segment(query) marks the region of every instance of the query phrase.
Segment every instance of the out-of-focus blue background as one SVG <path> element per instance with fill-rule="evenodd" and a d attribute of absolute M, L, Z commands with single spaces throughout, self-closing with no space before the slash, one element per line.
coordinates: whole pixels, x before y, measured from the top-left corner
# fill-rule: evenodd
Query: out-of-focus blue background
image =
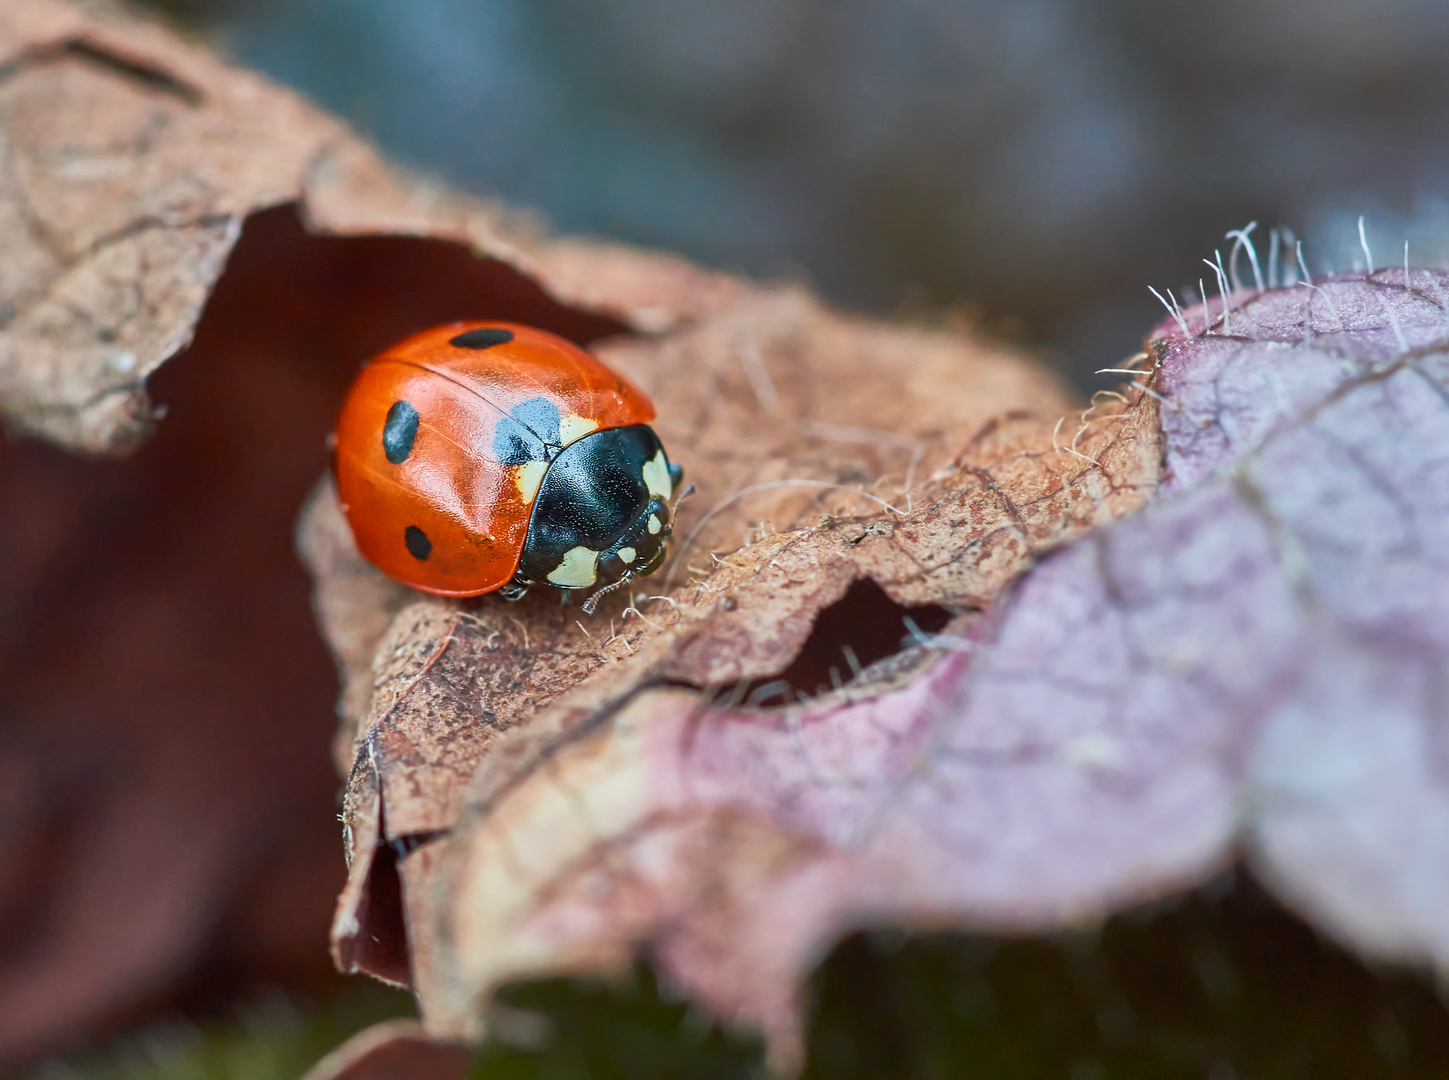
<path fill-rule="evenodd" d="M 243 61 L 297 87 L 357 126 L 396 158 L 467 188 L 540 209 L 560 228 L 660 246 L 730 270 L 803 277 L 842 306 L 895 315 L 960 307 L 998 334 L 1039 345 L 1077 379 L 1130 353 L 1161 312 L 1145 286 L 1193 287 L 1228 229 L 1256 220 L 1297 230 L 1314 273 L 1354 266 L 1357 214 L 1367 213 L 1376 262 L 1397 264 L 1412 230 L 1416 263 L 1449 251 L 1449 2 L 1433 0 L 658 0 L 153 0 Z"/>

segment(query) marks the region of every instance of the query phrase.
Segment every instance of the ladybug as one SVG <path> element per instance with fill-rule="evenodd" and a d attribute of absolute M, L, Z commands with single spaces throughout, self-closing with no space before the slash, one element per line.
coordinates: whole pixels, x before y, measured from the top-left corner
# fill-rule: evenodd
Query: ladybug
<path fill-rule="evenodd" d="M 646 394 L 578 346 L 545 331 L 510 323 L 465 321 L 433 327 L 392 346 L 365 365 L 348 393 L 336 427 L 333 465 L 340 503 L 363 556 L 391 577 L 418 590 L 455 598 L 495 592 L 515 600 L 533 584 L 544 583 L 566 590 L 589 590 L 655 571 L 664 560 L 671 527 L 669 504 L 682 474 L 648 424 L 657 414 Z"/>

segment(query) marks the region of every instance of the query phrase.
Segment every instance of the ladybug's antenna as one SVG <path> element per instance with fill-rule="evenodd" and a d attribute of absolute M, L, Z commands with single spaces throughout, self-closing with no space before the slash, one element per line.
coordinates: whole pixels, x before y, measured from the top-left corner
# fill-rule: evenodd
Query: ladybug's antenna
<path fill-rule="evenodd" d="M 689 497 L 696 493 L 697 489 L 695 483 L 689 483 L 676 495 L 669 509 L 669 514 L 671 523 L 677 520 L 677 511 L 679 506 Z"/>
<path fill-rule="evenodd" d="M 591 617 L 594 613 L 600 600 L 606 595 L 620 588 L 631 580 L 633 575 L 631 571 L 626 570 L 624 575 L 618 580 L 597 590 L 586 599 L 582 606 L 583 611 Z"/>

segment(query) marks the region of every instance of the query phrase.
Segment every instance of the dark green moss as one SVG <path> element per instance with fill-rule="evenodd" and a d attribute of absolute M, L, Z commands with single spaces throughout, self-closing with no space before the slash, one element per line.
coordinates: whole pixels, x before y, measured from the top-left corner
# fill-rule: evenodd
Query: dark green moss
<path fill-rule="evenodd" d="M 369 980 L 358 980 L 336 997 L 326 1002 L 309 1001 L 276 991 L 246 999 L 235 1006 L 229 1019 L 198 1022 L 179 1016 L 157 1023 L 119 1039 L 97 1054 L 48 1062 L 33 1073 L 30 1080 L 294 1080 L 354 1032 L 391 1017 L 416 1013 L 410 996 Z"/>
<path fill-rule="evenodd" d="M 853 937 L 837 948 L 814 982 L 815 1004 L 806 1077 L 835 1080 L 982 1076 L 1000 1080 L 1041 1076 L 1135 1078 L 1410 1078 L 1449 1077 L 1449 1013 L 1428 980 L 1410 972 L 1371 970 L 1277 906 L 1257 888 L 1245 882 L 1218 896 L 1200 894 L 1114 918 L 1096 932 L 1018 940 L 949 935 L 910 938 L 881 932 Z"/>
<path fill-rule="evenodd" d="M 1449 1012 L 1428 979 L 1412 971 L 1371 969 L 1280 908 L 1251 882 L 1225 878 L 1206 891 L 1118 916 L 1097 929 L 1043 938 L 1006 938 L 952 934 L 913 936 L 888 929 L 853 936 L 841 944 L 812 979 L 806 1080 L 942 1080 L 976 1076 L 1002 1080 L 1037 1077 L 1226 1080 L 1233 1078 L 1449 1078 Z M 533 1048 L 488 1047 L 479 1057 L 472 1080 L 556 1077 L 738 1077 L 759 1071 L 758 1048 L 706 1025 L 684 1005 L 668 1001 L 644 971 L 631 984 L 610 990 L 560 981 L 532 984 L 504 995 L 512 1005 L 537 1011 L 547 1019 L 550 1036 Z"/>
<path fill-rule="evenodd" d="M 1397 969 L 1374 970 L 1325 940 L 1247 881 L 1225 878 L 1210 889 L 1116 917 L 1095 930 L 1042 938 L 1006 938 L 952 934 L 917 935 L 883 929 L 853 936 L 836 949 L 810 982 L 807 1080 L 953 1080 L 957 1078 L 1105 1080 L 1275 1080 L 1310 1076 L 1317 1080 L 1449 1080 L 1449 1011 L 1426 976 Z M 748 1037 L 722 1029 L 661 987 L 642 963 L 631 978 L 610 986 L 551 979 L 510 988 L 501 996 L 514 1018 L 476 1057 L 469 1080 L 730 1080 L 763 1075 L 760 1046 Z M 308 1012 L 252 1009 L 245 1023 L 211 1029 L 161 1028 L 127 1041 L 103 1059 L 58 1073 L 72 1080 L 288 1080 L 352 1031 L 407 1000 L 363 985 L 356 996 Z"/>
<path fill-rule="evenodd" d="M 758 1042 L 721 1029 L 695 1007 L 662 991 L 647 965 L 640 964 L 629 979 L 611 986 L 560 980 L 543 981 L 512 988 L 502 996 L 507 1005 L 543 1018 L 537 1037 L 517 1046 L 496 1040 L 485 1046 L 474 1063 L 469 1080 L 698 1080 L 727 1080 L 764 1075 Z"/>

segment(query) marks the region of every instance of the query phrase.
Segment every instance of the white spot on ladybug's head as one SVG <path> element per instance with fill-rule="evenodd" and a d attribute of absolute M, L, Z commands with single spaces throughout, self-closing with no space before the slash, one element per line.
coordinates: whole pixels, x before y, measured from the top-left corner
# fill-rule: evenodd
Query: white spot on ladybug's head
<path fill-rule="evenodd" d="M 518 465 L 515 472 L 515 482 L 523 502 L 530 505 L 535 498 L 549 465 L 548 461 L 530 460 Z"/>
<path fill-rule="evenodd" d="M 662 529 L 662 524 L 657 514 L 651 514 L 648 519 L 647 524 L 648 531 L 652 535 L 658 535 Z"/>
<path fill-rule="evenodd" d="M 594 584 L 597 579 L 597 564 L 600 553 L 582 546 L 577 546 L 567 551 L 557 567 L 547 575 L 547 580 L 554 585 L 564 588 L 585 588 Z"/>
<path fill-rule="evenodd" d="M 637 557 L 637 552 L 635 548 L 631 547 L 623 547 L 618 549 L 617 554 L 620 560 L 626 564 L 632 564 Z"/>
<path fill-rule="evenodd" d="M 672 497 L 673 484 L 666 455 L 661 448 L 652 459 L 644 464 L 642 471 L 642 476 L 650 495 L 666 502 Z"/>
<path fill-rule="evenodd" d="M 559 422 L 559 446 L 566 446 L 598 429 L 599 425 L 597 420 L 576 415 L 569 415 L 561 418 Z"/>

